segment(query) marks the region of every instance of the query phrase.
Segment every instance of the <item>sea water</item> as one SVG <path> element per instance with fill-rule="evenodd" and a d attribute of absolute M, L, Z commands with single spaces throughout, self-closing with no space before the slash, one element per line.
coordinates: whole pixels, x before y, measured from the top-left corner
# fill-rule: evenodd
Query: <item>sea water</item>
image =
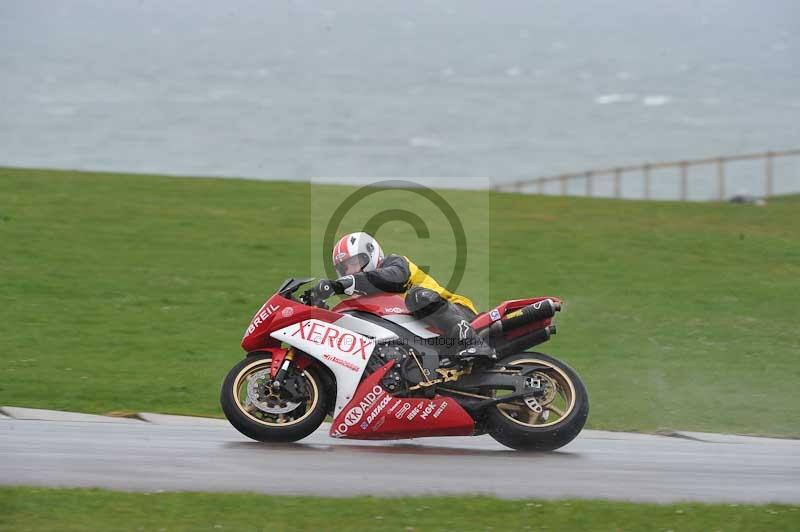
<path fill-rule="evenodd" d="M 331 175 L 346 182 L 358 177 L 428 177 L 431 184 L 468 187 L 472 176 L 503 182 L 609 166 L 800 147 L 800 3 L 793 0 L 613 1 L 363 1 L 171 1 L 30 0 L 0 4 L 0 165 L 299 180 Z M 763 191 L 763 162 L 729 168 L 727 191 L 757 194 Z M 775 192 L 800 192 L 800 158 L 775 162 Z M 691 197 L 701 199 L 715 195 L 714 169 L 692 171 Z M 675 171 L 653 179 L 653 195 L 675 198 L 680 180 Z M 626 176 L 622 193 L 633 198 L 641 194 L 641 179 Z"/>

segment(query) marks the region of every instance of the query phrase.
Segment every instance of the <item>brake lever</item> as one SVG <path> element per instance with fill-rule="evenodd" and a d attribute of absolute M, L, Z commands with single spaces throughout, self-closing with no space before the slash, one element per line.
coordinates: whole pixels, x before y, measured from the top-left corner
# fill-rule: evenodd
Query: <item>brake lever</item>
<path fill-rule="evenodd" d="M 307 290 L 298 296 L 299 301 L 305 305 L 311 305 L 310 297 L 311 293 L 311 290 Z"/>
<path fill-rule="evenodd" d="M 300 299 L 301 302 L 306 305 L 324 309 L 328 310 L 329 308 L 326 304 L 324 300 L 319 297 L 314 289 L 310 289 L 301 294 Z"/>

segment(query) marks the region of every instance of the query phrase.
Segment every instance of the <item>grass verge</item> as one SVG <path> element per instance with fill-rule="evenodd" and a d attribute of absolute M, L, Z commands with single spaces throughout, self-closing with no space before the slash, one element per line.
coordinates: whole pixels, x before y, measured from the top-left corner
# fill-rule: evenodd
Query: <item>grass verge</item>
<path fill-rule="evenodd" d="M 800 510 L 797 506 L 771 505 L 762 506 L 685 504 L 659 505 L 590 501 L 509 501 L 486 497 L 429 497 L 388 499 L 367 497 L 353 498 L 277 497 L 249 494 L 181 493 L 127 493 L 102 490 L 0 488 L 0 530 L 29 531 L 58 530 L 63 532 L 91 530 L 140 531 L 287 531 L 310 530 L 433 531 L 541 530 L 624 531 L 652 530 L 699 531 L 747 531 L 751 530 L 792 531 L 800 529 Z"/>
<path fill-rule="evenodd" d="M 95 412 L 142 411 L 219 416 L 218 389 L 223 376 L 241 355 L 238 341 L 251 315 L 286 276 L 322 273 L 310 270 L 311 192 L 308 184 L 161 177 L 11 169 L 0 171 L 0 404 Z M 472 250 L 481 261 L 488 261 L 488 279 L 465 284 L 460 291 L 467 294 L 489 293 L 478 298 L 481 305 L 511 298 L 549 294 L 565 297 L 568 306 L 559 318 L 559 335 L 540 349 L 568 361 L 586 380 L 592 403 L 589 426 L 618 430 L 686 429 L 800 436 L 800 367 L 797 363 L 800 260 L 800 197 L 783 198 L 763 207 L 745 205 L 624 201 L 490 194 L 454 191 L 448 199 L 464 217 L 478 217 L 477 204 L 488 204 L 487 249 Z M 435 246 L 419 247 L 404 224 L 383 226 L 378 235 L 390 252 L 411 253 L 419 264 L 439 265 L 448 259 Z"/>

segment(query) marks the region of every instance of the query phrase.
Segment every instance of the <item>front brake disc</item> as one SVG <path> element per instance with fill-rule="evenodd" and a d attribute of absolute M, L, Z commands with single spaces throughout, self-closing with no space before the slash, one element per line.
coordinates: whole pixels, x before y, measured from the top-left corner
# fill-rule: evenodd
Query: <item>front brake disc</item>
<path fill-rule="evenodd" d="M 273 414 L 284 414 L 292 411 L 298 407 L 301 403 L 284 400 L 280 398 L 281 391 L 273 391 L 271 384 L 270 369 L 263 369 L 248 376 L 247 393 L 247 397 L 246 404 L 253 405 L 260 410 L 266 413 Z"/>

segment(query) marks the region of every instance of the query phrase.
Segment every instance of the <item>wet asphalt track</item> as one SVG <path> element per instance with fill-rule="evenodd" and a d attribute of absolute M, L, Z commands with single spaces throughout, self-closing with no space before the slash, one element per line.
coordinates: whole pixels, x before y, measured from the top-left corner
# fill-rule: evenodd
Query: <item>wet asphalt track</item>
<path fill-rule="evenodd" d="M 0 480 L 1 484 L 71 487 L 100 487 L 140 491 L 247 491 L 280 494 L 308 494 L 330 496 L 486 493 L 508 498 L 594 498 L 658 502 L 691 500 L 715 502 L 773 502 L 800 503 L 800 441 L 693 433 L 677 437 L 589 431 L 558 452 L 538 456 L 507 450 L 488 437 L 466 438 L 434 438 L 400 442 L 363 442 L 329 439 L 326 426 L 298 444 L 270 445 L 247 440 L 224 421 L 141 414 L 148 421 L 53 413 L 23 409 L 4 409 L 0 415 Z"/>

